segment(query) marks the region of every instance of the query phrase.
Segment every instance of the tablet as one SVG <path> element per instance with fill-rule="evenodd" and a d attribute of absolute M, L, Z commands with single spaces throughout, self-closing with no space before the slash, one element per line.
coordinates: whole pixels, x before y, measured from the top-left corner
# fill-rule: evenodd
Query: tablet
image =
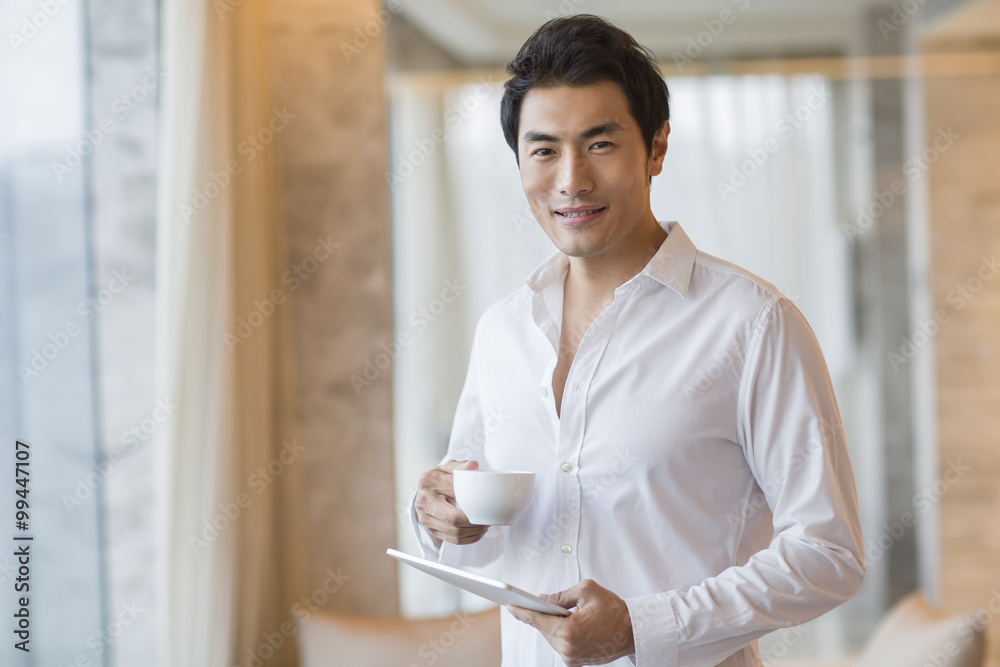
<path fill-rule="evenodd" d="M 563 616 L 568 616 L 571 612 L 567 609 L 503 582 L 408 554 L 390 548 L 385 552 L 398 560 L 465 590 L 484 598 L 502 605 L 513 605 L 548 614 Z"/>

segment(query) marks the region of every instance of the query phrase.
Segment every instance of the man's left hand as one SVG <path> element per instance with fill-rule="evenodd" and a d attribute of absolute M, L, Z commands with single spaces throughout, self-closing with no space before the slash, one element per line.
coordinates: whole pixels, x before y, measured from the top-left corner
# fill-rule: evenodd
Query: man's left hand
<path fill-rule="evenodd" d="M 621 657 L 634 654 L 635 650 L 630 616 L 624 600 L 609 590 L 602 587 L 592 580 L 587 579 L 557 594 L 540 596 L 565 608 L 577 607 L 566 617 L 537 612 L 507 604 L 507 609 L 515 618 L 536 628 L 559 654 L 567 666 L 594 665 L 609 663 Z"/>

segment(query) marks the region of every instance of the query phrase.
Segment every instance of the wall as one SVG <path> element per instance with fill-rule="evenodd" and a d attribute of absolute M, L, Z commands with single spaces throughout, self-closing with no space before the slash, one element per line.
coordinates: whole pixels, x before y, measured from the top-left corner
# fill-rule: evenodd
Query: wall
<path fill-rule="evenodd" d="M 392 339 L 391 288 L 386 170 L 386 136 L 383 88 L 385 25 L 394 16 L 374 0 L 275 0 L 270 3 L 273 104 L 295 116 L 281 136 L 279 158 L 284 181 L 291 267 L 312 256 L 320 237 L 340 245 L 331 258 L 319 264 L 293 293 L 299 435 L 309 447 L 303 456 L 301 505 L 306 533 L 305 594 L 335 588 L 312 599 L 322 609 L 370 614 L 394 614 L 397 610 L 396 565 L 383 551 L 395 542 L 392 447 L 391 371 L 357 394 L 350 375 L 362 373 L 365 361 L 381 353 L 380 343 Z M 328 571 L 339 577 L 332 583 Z"/>
<path fill-rule="evenodd" d="M 941 601 L 947 610 L 957 611 L 984 606 L 991 621 L 991 665 L 1000 665 L 1000 466 L 1000 380 L 1000 212 L 1000 151 L 1000 74 L 929 78 L 925 83 L 927 146 L 944 149 L 927 155 L 930 215 L 931 285 L 934 312 L 942 322 L 934 339 L 938 432 L 938 477 L 946 486 L 940 502 L 940 563 Z M 924 47 L 929 51 L 957 51 L 988 48 L 1000 52 L 1000 29 L 989 35 L 971 35 L 963 40 L 959 31 L 947 30 L 929 38 Z M 951 25 L 1000 26 L 1000 2 L 979 2 L 961 11 L 964 15 L 950 18 Z"/>

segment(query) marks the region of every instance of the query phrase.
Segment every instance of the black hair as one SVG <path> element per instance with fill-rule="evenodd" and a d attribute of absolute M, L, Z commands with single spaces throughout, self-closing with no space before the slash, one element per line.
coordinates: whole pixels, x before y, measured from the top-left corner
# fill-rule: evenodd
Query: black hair
<path fill-rule="evenodd" d="M 655 58 L 650 50 L 639 44 L 631 35 L 601 17 L 588 13 L 551 19 L 534 32 L 507 65 L 506 70 L 512 77 L 505 82 L 501 105 L 501 124 L 505 139 L 519 164 L 518 137 L 521 106 L 524 98 L 533 87 L 578 86 L 609 80 L 619 84 L 628 102 L 629 111 L 638 124 L 649 156 L 655 135 L 669 118 L 669 92 Z"/>

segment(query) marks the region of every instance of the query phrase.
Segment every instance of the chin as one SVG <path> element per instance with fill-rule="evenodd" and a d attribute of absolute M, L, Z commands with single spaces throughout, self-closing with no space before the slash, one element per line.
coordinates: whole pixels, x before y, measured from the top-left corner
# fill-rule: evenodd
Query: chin
<path fill-rule="evenodd" d="M 602 247 L 598 247 L 588 244 L 570 242 L 570 243 L 557 244 L 558 249 L 567 256 L 580 258 L 583 257 L 589 257 L 600 254 L 605 249 Z"/>

